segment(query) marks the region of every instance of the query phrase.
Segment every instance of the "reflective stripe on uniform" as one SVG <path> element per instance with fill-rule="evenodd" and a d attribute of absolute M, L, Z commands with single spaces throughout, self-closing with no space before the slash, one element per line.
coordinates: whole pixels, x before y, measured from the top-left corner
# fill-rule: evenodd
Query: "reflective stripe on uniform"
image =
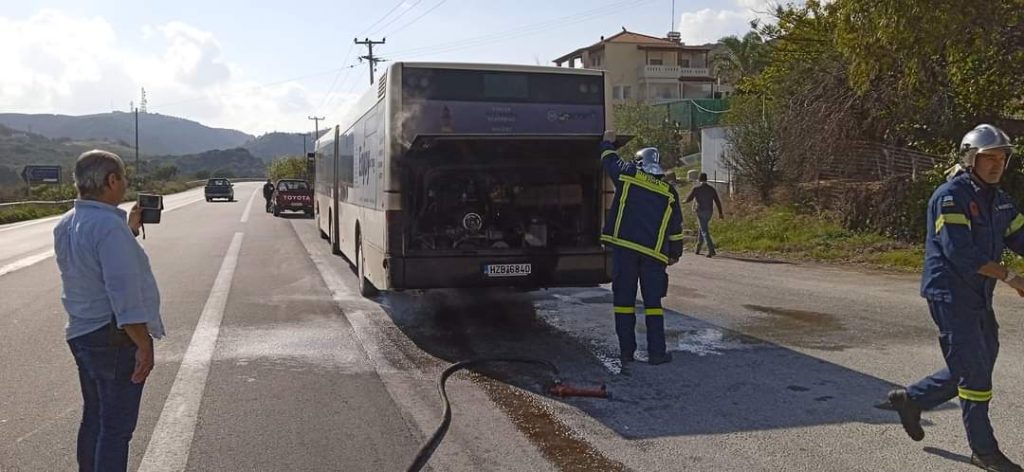
<path fill-rule="evenodd" d="M 658 232 L 658 236 L 655 248 L 655 252 L 660 253 L 662 249 L 666 235 L 667 229 L 670 219 L 672 212 L 672 206 L 670 202 L 665 211 L 661 225 Z"/>
<path fill-rule="evenodd" d="M 966 225 L 970 230 L 971 224 L 968 218 L 964 214 L 952 213 L 947 214 L 940 214 L 936 220 L 935 225 L 935 232 L 938 233 L 945 224 L 949 224 Z"/>
<path fill-rule="evenodd" d="M 604 150 L 601 155 L 601 159 L 603 159 L 610 155 L 615 155 L 616 153 L 616 151 L 612 150 Z"/>
<path fill-rule="evenodd" d="M 631 185 L 628 181 L 623 187 L 622 192 L 620 199 L 616 217 L 616 221 L 613 230 L 612 234 L 614 237 L 618 237 L 622 219 L 626 208 L 627 198 Z"/>
<path fill-rule="evenodd" d="M 630 241 L 607 235 L 601 235 L 601 241 L 607 243 L 633 250 L 653 258 L 663 263 L 668 263 L 668 257 L 661 253 L 657 252 L 652 249 Z"/>
<path fill-rule="evenodd" d="M 1024 225 L 1024 216 L 1018 213 L 1011 223 L 1009 227 L 1005 232 L 1004 236 L 1009 236 L 1021 229 Z"/>
<path fill-rule="evenodd" d="M 991 400 L 993 396 L 993 392 L 991 390 L 985 391 L 970 390 L 962 387 L 958 387 L 958 394 L 960 398 L 971 401 L 980 402 L 986 402 Z"/>
<path fill-rule="evenodd" d="M 654 179 L 645 179 L 623 174 L 619 176 L 619 180 L 625 183 L 636 185 L 669 198 L 669 202 L 670 204 L 676 200 L 669 190 L 668 184 Z"/>
<path fill-rule="evenodd" d="M 678 234 L 674 234 L 669 236 L 669 240 L 672 241 L 683 241 L 684 237 L 684 233 L 680 233 Z"/>
<path fill-rule="evenodd" d="M 635 314 L 635 306 L 614 306 L 614 314 Z"/>
<path fill-rule="evenodd" d="M 652 316 L 660 315 L 664 315 L 664 309 L 662 308 L 645 308 L 645 315 Z"/>

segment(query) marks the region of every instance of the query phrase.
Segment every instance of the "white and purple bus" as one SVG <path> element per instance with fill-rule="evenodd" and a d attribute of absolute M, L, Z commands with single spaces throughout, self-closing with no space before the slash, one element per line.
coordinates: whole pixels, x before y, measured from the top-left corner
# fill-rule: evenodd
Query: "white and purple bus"
<path fill-rule="evenodd" d="M 610 281 L 610 259 L 598 240 L 613 188 L 601 171 L 598 144 L 610 120 L 609 92 L 604 71 L 533 66 L 402 62 L 390 64 L 375 86 L 365 93 L 343 121 L 316 142 L 315 202 L 318 228 L 336 254 L 342 254 L 355 266 L 363 296 L 384 290 L 511 286 L 525 288 L 596 285 Z"/>

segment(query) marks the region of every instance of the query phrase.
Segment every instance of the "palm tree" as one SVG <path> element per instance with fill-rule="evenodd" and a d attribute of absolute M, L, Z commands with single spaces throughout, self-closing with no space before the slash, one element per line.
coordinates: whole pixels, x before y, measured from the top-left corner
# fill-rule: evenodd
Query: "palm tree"
<path fill-rule="evenodd" d="M 767 63 L 767 46 L 756 31 L 750 31 L 744 35 L 742 39 L 735 36 L 725 37 L 719 40 L 717 50 L 712 59 L 712 65 L 715 75 L 724 81 L 733 84 L 739 84 L 741 80 L 759 73 L 763 70 Z"/>

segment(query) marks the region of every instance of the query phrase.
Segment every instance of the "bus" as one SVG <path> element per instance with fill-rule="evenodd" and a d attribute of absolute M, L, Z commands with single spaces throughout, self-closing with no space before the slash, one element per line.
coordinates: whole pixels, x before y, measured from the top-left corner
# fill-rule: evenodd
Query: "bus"
<path fill-rule="evenodd" d="M 393 62 L 336 126 L 318 138 L 315 145 L 315 220 L 322 237 L 354 267 L 362 296 L 372 296 L 383 290 L 490 287 L 544 288 L 599 285 L 610 281 L 610 256 L 598 239 L 614 189 L 600 167 L 599 142 L 611 119 L 610 94 L 604 70 L 514 65 Z"/>

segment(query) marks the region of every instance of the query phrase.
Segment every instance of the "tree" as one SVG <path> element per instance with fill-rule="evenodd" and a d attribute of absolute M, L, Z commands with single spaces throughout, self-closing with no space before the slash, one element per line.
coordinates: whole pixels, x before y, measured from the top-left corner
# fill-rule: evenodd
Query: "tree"
<path fill-rule="evenodd" d="M 269 164 L 267 173 L 270 178 L 274 180 L 283 179 L 308 179 L 307 174 L 307 167 L 305 158 L 297 156 L 285 156 L 287 157 L 278 158 L 274 160 Z"/>
<path fill-rule="evenodd" d="M 204 170 L 200 170 L 202 171 L 196 171 L 194 175 L 197 180 L 204 180 L 210 178 L 210 174 L 211 175 L 210 171 Z"/>
<path fill-rule="evenodd" d="M 760 73 L 768 63 L 768 49 L 758 31 L 750 31 L 744 35 L 742 39 L 734 35 L 722 38 L 718 41 L 721 51 L 712 57 L 712 66 L 716 76 L 731 84 L 741 86 L 744 80 Z"/>
<path fill-rule="evenodd" d="M 160 181 L 166 181 L 173 180 L 177 176 L 178 172 L 178 168 L 173 165 L 165 164 L 154 170 L 150 175 L 152 179 Z"/>
<path fill-rule="evenodd" d="M 725 156 L 726 164 L 735 172 L 737 180 L 754 188 L 763 202 L 770 202 L 772 191 L 779 183 L 783 174 L 782 158 L 778 130 L 772 114 L 765 113 L 759 117 L 756 111 L 767 105 L 762 104 L 760 98 L 747 96 L 733 100 L 732 108 L 737 111 L 727 116 L 727 122 L 730 126 L 726 138 L 730 148 Z"/>
<path fill-rule="evenodd" d="M 650 147 L 657 147 L 661 155 L 663 168 L 670 169 L 677 165 L 681 150 L 680 142 L 681 132 L 674 123 L 669 122 L 666 111 L 657 108 L 640 102 L 631 102 L 614 106 L 614 120 L 616 124 L 616 130 L 619 135 L 630 135 L 634 138 L 619 151 L 622 156 L 631 156 L 641 148 Z"/>

